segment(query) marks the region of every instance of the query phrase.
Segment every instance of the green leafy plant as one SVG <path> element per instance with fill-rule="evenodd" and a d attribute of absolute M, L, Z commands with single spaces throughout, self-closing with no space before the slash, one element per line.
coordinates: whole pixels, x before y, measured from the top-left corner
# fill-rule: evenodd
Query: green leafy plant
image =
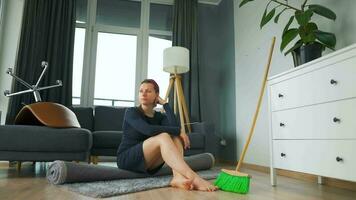
<path fill-rule="evenodd" d="M 285 53 L 285 55 L 298 48 L 304 45 L 315 43 L 319 43 L 322 47 L 323 51 L 326 47 L 334 50 L 336 43 L 336 38 L 333 33 L 325 32 L 320 30 L 315 22 L 312 22 L 312 16 L 316 14 L 331 20 L 336 20 L 336 14 L 330 9 L 320 5 L 314 4 L 307 4 L 309 0 L 304 0 L 300 7 L 300 8 L 292 6 L 289 4 L 288 0 L 269 0 L 264 11 L 260 24 L 260 29 L 274 18 L 273 22 L 278 23 L 280 17 L 283 13 L 288 12 L 292 14 L 287 23 L 283 31 L 282 36 L 282 41 L 280 46 L 280 50 L 283 51 L 290 42 L 298 36 L 300 39 L 289 49 Z M 242 0 L 238 7 L 240 7 L 255 0 Z M 289 28 L 294 20 L 296 20 L 299 26 L 295 28 Z"/>

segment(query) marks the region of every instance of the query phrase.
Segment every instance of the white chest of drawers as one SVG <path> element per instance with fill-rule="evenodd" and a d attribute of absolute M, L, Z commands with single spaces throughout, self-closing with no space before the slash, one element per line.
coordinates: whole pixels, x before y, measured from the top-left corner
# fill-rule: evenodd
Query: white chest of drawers
<path fill-rule="evenodd" d="M 268 79 L 268 89 L 270 136 L 270 150 L 271 184 L 276 186 L 276 169 L 282 169 L 318 175 L 321 181 L 321 176 L 336 178 L 351 181 L 356 181 L 356 45 L 352 45 L 306 64 L 283 73 L 273 76 Z"/>

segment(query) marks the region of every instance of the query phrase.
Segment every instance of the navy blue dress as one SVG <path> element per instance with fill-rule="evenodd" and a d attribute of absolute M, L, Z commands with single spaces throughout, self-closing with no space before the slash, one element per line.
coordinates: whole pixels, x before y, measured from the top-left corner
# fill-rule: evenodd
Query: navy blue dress
<path fill-rule="evenodd" d="M 173 112 L 167 103 L 162 106 L 166 112 L 166 115 L 156 111 L 153 117 L 149 117 L 145 115 L 136 107 L 131 107 L 126 110 L 123 125 L 123 136 L 117 154 L 117 164 L 119 168 L 136 172 L 142 173 L 153 174 L 160 170 L 163 164 L 159 166 L 154 169 L 147 169 L 144 158 L 143 149 L 143 142 L 147 139 L 158 134 L 165 132 L 171 135 L 175 136 L 179 136 L 180 132 L 180 127 L 177 122 L 176 118 Z"/>

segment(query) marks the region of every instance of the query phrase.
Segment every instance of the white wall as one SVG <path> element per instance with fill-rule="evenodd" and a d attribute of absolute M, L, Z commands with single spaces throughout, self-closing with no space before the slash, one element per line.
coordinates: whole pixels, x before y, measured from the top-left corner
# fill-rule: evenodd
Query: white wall
<path fill-rule="evenodd" d="M 252 118 L 255 110 L 264 70 L 267 60 L 268 50 L 273 36 L 276 36 L 277 39 L 271 66 L 270 76 L 274 75 L 293 68 L 293 63 L 291 55 L 284 56 L 279 50 L 281 38 L 281 33 L 290 15 L 282 15 L 278 24 L 271 22 L 261 30 L 259 29 L 260 20 L 266 4 L 266 0 L 256 0 L 247 4 L 241 8 L 237 8 L 241 0 L 234 0 L 235 18 L 235 54 L 236 96 L 236 127 L 238 154 L 239 155 L 244 144 L 251 125 Z M 335 33 L 337 38 L 336 50 L 352 44 L 356 42 L 356 14 L 353 12 L 356 7 L 356 0 L 344 0 L 340 1 L 330 0 L 310 0 L 309 3 L 321 4 L 333 10 L 337 16 L 336 22 L 319 17 L 312 17 L 316 20 L 320 30 L 331 32 Z M 246 163 L 269 166 L 269 142 L 267 106 L 267 93 L 265 93 L 259 117 L 256 126 L 255 132 L 247 154 L 245 158 Z M 325 50 L 324 55 L 330 52 Z"/>
<path fill-rule="evenodd" d="M 13 68 L 15 65 L 18 46 L 20 34 L 22 18 L 23 10 L 24 0 L 6 0 L 2 2 L 5 3 L 5 7 L 3 15 L 3 20 L 0 29 L 0 91 L 0 111 L 2 111 L 1 118 L 1 124 L 3 124 L 5 120 L 5 114 L 7 110 L 8 102 L 8 98 L 3 95 L 4 90 L 11 90 L 11 84 L 12 80 L 10 76 L 5 73 L 7 68 Z"/>

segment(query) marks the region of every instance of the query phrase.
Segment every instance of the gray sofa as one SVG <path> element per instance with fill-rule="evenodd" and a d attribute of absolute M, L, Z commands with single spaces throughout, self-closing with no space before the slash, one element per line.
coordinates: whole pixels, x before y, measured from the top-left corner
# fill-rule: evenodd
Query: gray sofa
<path fill-rule="evenodd" d="M 92 132 L 93 140 L 93 144 L 91 150 L 91 157 L 92 155 L 95 163 L 96 156 L 115 156 L 122 137 L 122 125 L 126 108 L 122 107 L 97 106 L 93 109 L 89 107 L 76 107 L 72 108 L 73 112 L 75 113 L 82 128 L 86 128 Z M 192 123 L 192 132 L 188 134 L 191 141 L 191 148 L 185 151 L 186 156 L 205 152 L 209 152 L 216 155 L 218 140 L 214 133 L 214 125 L 203 122 L 201 123 Z"/>
<path fill-rule="evenodd" d="M 42 126 L 18 125 L 4 125 L 0 127 L 0 160 L 9 161 L 18 161 L 18 170 L 21 166 L 21 162 L 26 161 L 51 161 L 55 160 L 78 161 L 87 161 L 92 144 L 92 139 L 91 132 L 86 129 L 80 128 L 73 128 L 59 129 Z"/>
<path fill-rule="evenodd" d="M 52 161 L 56 160 L 77 161 L 88 161 L 89 156 L 94 163 L 96 163 L 98 156 L 115 156 L 122 137 L 122 125 L 126 108 L 122 107 L 116 107 L 96 106 L 94 109 L 89 107 L 77 107 L 71 108 L 76 115 L 82 128 L 64 128 L 60 129 L 41 126 L 19 125 L 6 125 L 0 126 L 0 160 L 9 161 L 20 161 L 18 167 L 20 169 L 22 161 Z M 185 151 L 185 155 L 189 155 L 206 152 L 216 155 L 218 140 L 214 133 L 214 128 L 211 124 L 203 123 L 192 123 L 192 133 L 188 134 L 191 141 L 191 148 Z"/>

